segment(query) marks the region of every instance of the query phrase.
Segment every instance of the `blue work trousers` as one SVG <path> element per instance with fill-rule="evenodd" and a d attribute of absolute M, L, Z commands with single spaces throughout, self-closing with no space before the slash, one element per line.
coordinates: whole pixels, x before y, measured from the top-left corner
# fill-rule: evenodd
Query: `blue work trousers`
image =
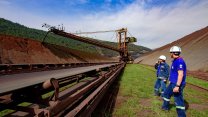
<path fill-rule="evenodd" d="M 165 80 L 157 78 L 156 82 L 155 83 L 154 90 L 155 88 L 154 92 L 155 90 L 155 95 L 159 96 L 160 92 L 160 86 L 161 88 L 161 96 L 163 97 L 164 96 L 164 92 L 166 89 L 166 82 L 163 81 Z"/>
<path fill-rule="evenodd" d="M 173 90 L 176 85 L 177 84 L 171 83 L 170 83 L 168 87 L 166 89 L 164 93 L 164 98 L 163 96 L 164 101 L 162 107 L 162 109 L 167 110 L 169 110 L 170 99 L 173 94 L 174 97 L 174 101 L 176 106 L 176 110 L 178 115 L 178 117 L 186 117 L 185 108 L 185 106 L 183 96 L 183 90 L 185 86 L 186 85 L 182 85 L 179 87 L 179 91 L 178 93 L 174 93 Z"/>

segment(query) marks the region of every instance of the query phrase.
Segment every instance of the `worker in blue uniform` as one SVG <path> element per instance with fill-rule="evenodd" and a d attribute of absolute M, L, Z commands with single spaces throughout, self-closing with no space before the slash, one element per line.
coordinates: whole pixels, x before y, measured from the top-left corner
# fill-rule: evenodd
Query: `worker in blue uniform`
<path fill-rule="evenodd" d="M 158 63 L 155 64 L 155 69 L 157 69 L 157 79 L 155 83 L 154 90 L 156 96 L 159 96 L 160 94 L 160 86 L 161 88 L 161 96 L 163 97 L 164 92 L 166 88 L 166 83 L 168 79 L 169 75 L 169 65 L 164 61 L 166 61 L 166 57 L 163 55 L 161 55 L 158 59 Z"/>
<path fill-rule="evenodd" d="M 178 117 L 186 117 L 185 108 L 184 100 L 183 95 L 183 90 L 185 86 L 186 82 L 186 64 L 183 58 L 181 57 L 180 56 L 181 52 L 181 48 L 177 46 L 174 46 L 170 48 L 171 59 L 172 57 L 173 59 L 170 72 L 170 79 L 169 77 L 170 82 L 169 86 L 166 89 L 164 93 L 164 101 L 162 107 L 163 110 L 169 110 L 169 105 L 171 96 L 174 96 L 174 101 L 176 106 L 176 110 L 178 115 Z"/>

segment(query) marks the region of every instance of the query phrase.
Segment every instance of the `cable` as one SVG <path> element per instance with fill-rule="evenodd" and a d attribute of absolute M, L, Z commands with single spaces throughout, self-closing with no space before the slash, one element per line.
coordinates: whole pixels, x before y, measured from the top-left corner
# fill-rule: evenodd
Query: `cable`
<path fill-rule="evenodd" d="M 131 33 L 128 31 L 127 31 L 130 36 L 133 37 Z"/>
<path fill-rule="evenodd" d="M 113 32 L 118 31 L 116 30 L 110 30 L 106 31 L 100 31 L 90 32 L 86 32 L 74 33 L 71 34 L 78 34 L 76 35 L 81 34 L 89 34 L 96 33 L 100 33 Z"/>

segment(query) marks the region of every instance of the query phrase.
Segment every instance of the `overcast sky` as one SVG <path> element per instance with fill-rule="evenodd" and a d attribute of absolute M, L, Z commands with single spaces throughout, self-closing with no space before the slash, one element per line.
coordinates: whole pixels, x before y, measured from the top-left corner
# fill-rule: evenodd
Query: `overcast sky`
<path fill-rule="evenodd" d="M 47 23 L 54 26 L 61 24 L 65 26 L 67 32 L 80 32 L 110 30 L 114 30 L 122 28 L 127 28 L 131 35 L 136 37 L 138 40 L 137 44 L 148 47 L 154 49 L 181 38 L 182 37 L 195 31 L 208 26 L 208 0 L 0 0 L 0 17 L 19 23 L 28 27 L 37 29 L 46 30 L 46 29 L 41 27 L 43 23 Z M 104 33 L 100 34 L 84 35 L 95 38 L 102 40 L 112 41 L 116 41 L 115 33 Z"/>

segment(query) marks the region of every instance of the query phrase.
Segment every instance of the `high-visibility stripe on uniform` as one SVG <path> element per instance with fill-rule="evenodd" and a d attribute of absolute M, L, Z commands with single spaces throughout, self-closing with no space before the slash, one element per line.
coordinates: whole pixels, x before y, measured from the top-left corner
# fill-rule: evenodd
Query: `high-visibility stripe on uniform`
<path fill-rule="evenodd" d="M 155 89 L 157 91 L 160 89 Z"/>
<path fill-rule="evenodd" d="M 163 93 L 165 92 L 160 92 Z"/>
<path fill-rule="evenodd" d="M 166 101 L 170 101 L 171 100 L 164 97 L 163 99 Z"/>
<path fill-rule="evenodd" d="M 176 106 L 176 108 L 180 109 L 185 110 L 185 107 L 181 106 Z"/>
<path fill-rule="evenodd" d="M 158 79 L 164 80 L 168 79 L 163 77 L 158 77 Z"/>

